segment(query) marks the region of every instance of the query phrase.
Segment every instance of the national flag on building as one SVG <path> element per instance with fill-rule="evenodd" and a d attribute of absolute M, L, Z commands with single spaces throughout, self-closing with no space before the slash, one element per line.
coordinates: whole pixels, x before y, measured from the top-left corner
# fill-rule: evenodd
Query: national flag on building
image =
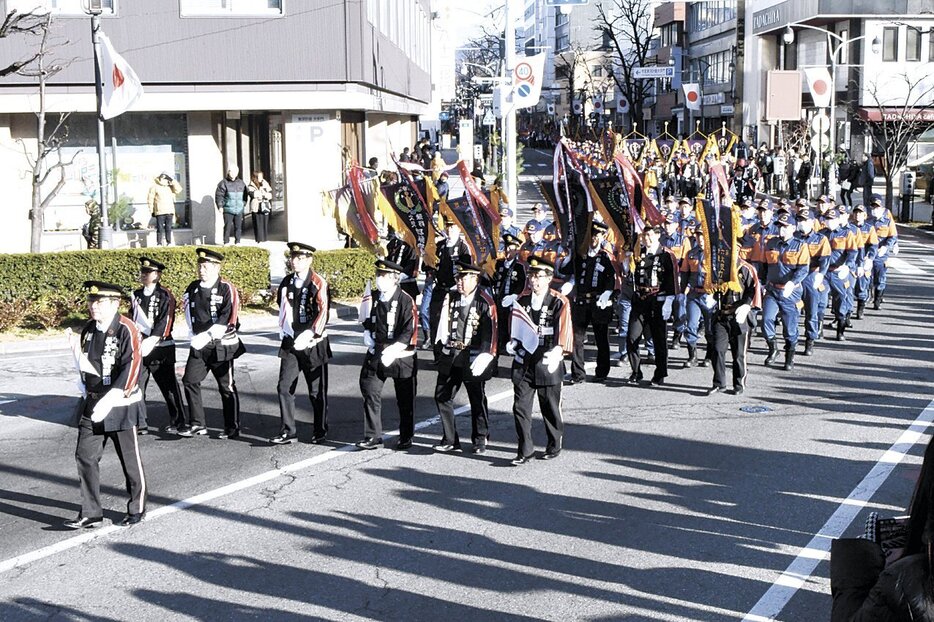
<path fill-rule="evenodd" d="M 685 106 L 690 110 L 699 111 L 701 108 L 701 101 L 699 83 L 685 83 L 682 85 L 685 98 Z"/>
<path fill-rule="evenodd" d="M 822 108 L 828 107 L 830 102 L 832 83 L 830 73 L 826 67 L 813 67 L 805 69 L 805 74 L 813 101 L 815 107 Z"/>
<path fill-rule="evenodd" d="M 100 35 L 101 47 L 101 76 L 103 87 L 102 92 L 101 115 L 102 119 L 111 119 L 127 111 L 143 95 L 143 87 L 135 72 L 121 55 L 116 52 L 107 36 L 102 31 Z"/>

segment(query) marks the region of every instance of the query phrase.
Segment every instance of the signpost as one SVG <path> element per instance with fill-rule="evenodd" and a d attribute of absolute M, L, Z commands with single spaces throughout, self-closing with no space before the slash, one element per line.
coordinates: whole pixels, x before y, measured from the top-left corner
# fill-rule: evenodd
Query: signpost
<path fill-rule="evenodd" d="M 671 66 L 648 66 L 646 67 L 634 67 L 632 71 L 633 78 L 640 79 L 674 78 L 675 72 L 675 68 Z"/>

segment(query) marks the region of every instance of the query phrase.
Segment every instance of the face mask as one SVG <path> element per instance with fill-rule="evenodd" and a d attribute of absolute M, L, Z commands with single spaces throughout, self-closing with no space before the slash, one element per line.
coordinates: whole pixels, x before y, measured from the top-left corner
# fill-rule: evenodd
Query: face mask
<path fill-rule="evenodd" d="M 880 207 L 876 207 L 878 208 L 873 208 L 872 213 L 873 217 L 877 219 L 879 219 L 883 217 L 884 213 L 884 209 Z"/>
<path fill-rule="evenodd" d="M 812 230 L 813 226 L 810 221 L 803 221 L 798 223 L 797 227 L 799 232 L 806 235 L 810 234 Z"/>
<path fill-rule="evenodd" d="M 376 278 L 376 283 L 377 289 L 384 292 L 393 289 L 395 286 L 395 278 L 391 275 L 378 275 Z"/>

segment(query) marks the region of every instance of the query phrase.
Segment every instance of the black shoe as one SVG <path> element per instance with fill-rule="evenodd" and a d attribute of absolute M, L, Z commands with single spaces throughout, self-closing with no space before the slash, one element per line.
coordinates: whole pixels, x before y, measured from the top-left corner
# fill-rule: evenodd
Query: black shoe
<path fill-rule="evenodd" d="M 845 327 L 848 328 L 852 328 L 851 315 L 849 314 L 848 313 L 845 319 Z"/>
<path fill-rule="evenodd" d="M 161 431 L 166 434 L 179 435 L 179 428 L 174 425 L 169 425 L 164 427 L 163 427 Z"/>
<path fill-rule="evenodd" d="M 663 377 L 653 377 L 650 384 L 655 387 L 662 386 L 665 382 L 665 378 Z"/>
<path fill-rule="evenodd" d="M 846 340 L 845 333 L 845 329 L 842 325 L 837 329 L 836 334 L 836 340 L 839 341 L 844 341 Z"/>
<path fill-rule="evenodd" d="M 285 433 L 281 433 L 276 436 L 269 439 L 269 443 L 277 445 L 291 444 L 297 442 L 297 435 L 290 435 Z"/>
<path fill-rule="evenodd" d="M 785 371 L 790 371 L 794 369 L 795 361 L 794 363 L 795 355 L 795 350 L 793 346 L 786 351 L 785 359 L 783 367 Z"/>
<path fill-rule="evenodd" d="M 143 520 L 144 514 L 140 513 L 138 514 L 127 514 L 124 518 L 118 525 L 122 527 L 126 527 L 134 525 L 139 523 Z"/>
<path fill-rule="evenodd" d="M 482 454 L 486 452 L 487 444 L 486 440 L 482 440 L 473 444 L 473 452 L 477 454 Z"/>
<path fill-rule="evenodd" d="M 141 435 L 140 436 L 149 434 L 149 430 L 148 426 L 142 426 L 144 427 L 139 427 L 137 431 L 137 435 Z"/>
<path fill-rule="evenodd" d="M 643 375 L 634 373 L 629 376 L 626 382 L 629 384 L 639 384 L 643 379 Z"/>
<path fill-rule="evenodd" d="M 591 377 L 590 382 L 598 383 L 602 383 L 606 381 L 608 377 L 608 374 L 603 374 L 599 375 L 595 375 L 592 379 Z"/>
<path fill-rule="evenodd" d="M 777 359 L 778 353 L 774 339 L 770 341 L 767 341 L 768 349 L 768 354 L 763 364 L 767 366 L 770 365 Z"/>
<path fill-rule="evenodd" d="M 706 368 L 710 363 L 710 359 L 706 358 L 703 358 L 699 363 L 699 367 Z"/>
<path fill-rule="evenodd" d="M 709 396 L 719 393 L 724 391 L 724 387 L 715 386 L 708 389 L 708 390 L 706 394 Z"/>
<path fill-rule="evenodd" d="M 803 352 L 803 356 L 811 356 L 813 352 L 813 340 L 808 339 L 805 343 L 805 347 Z"/>
<path fill-rule="evenodd" d="M 586 378 L 586 376 L 584 377 L 580 377 L 578 378 L 572 377 L 564 382 L 565 385 L 572 385 L 579 384 L 585 382 Z"/>
<path fill-rule="evenodd" d="M 239 438 L 240 432 L 238 428 L 236 429 L 229 429 L 231 430 L 226 429 L 219 434 L 218 437 L 220 439 L 226 439 L 233 440 Z"/>
<path fill-rule="evenodd" d="M 866 301 L 857 301 L 857 306 L 855 315 L 855 319 L 860 320 L 863 318 Z"/>
<path fill-rule="evenodd" d="M 396 450 L 406 450 L 412 448 L 413 444 L 413 440 L 410 438 L 405 439 L 400 439 L 396 446 Z"/>
<path fill-rule="evenodd" d="M 730 393 L 733 395 L 740 396 L 738 395 L 743 395 L 744 391 L 744 387 L 734 387 Z"/>
<path fill-rule="evenodd" d="M 326 441 L 326 434 L 315 434 L 311 440 L 311 444 L 324 444 Z"/>
<path fill-rule="evenodd" d="M 180 428 L 178 432 L 179 436 L 187 437 L 191 437 L 195 435 L 207 435 L 207 429 L 205 426 L 197 425 L 191 425 L 193 426 Z"/>
<path fill-rule="evenodd" d="M 355 446 L 361 449 L 368 450 L 372 450 L 382 446 L 383 444 L 382 438 L 366 438 L 362 440 L 355 443 Z"/>
<path fill-rule="evenodd" d="M 444 443 L 440 443 L 433 446 L 434 450 L 441 453 L 445 453 L 461 449 L 461 444 L 458 442 L 452 444 Z"/>
<path fill-rule="evenodd" d="M 76 519 L 65 521 L 63 524 L 64 527 L 70 529 L 92 529 L 101 526 L 103 519 L 102 517 L 95 517 L 91 518 L 78 516 Z"/>
<path fill-rule="evenodd" d="M 532 456 L 524 456 L 518 455 L 513 459 L 511 460 L 511 464 L 515 466 L 519 466 L 523 465 L 527 463 L 531 460 Z"/>
<path fill-rule="evenodd" d="M 561 449 L 550 449 L 545 452 L 539 456 L 539 460 L 551 460 L 557 457 L 561 453 Z"/>

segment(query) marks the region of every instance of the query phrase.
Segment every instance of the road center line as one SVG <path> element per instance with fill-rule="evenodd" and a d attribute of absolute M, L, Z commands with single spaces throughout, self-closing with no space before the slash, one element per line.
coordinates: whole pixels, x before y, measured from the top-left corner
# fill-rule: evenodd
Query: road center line
<path fill-rule="evenodd" d="M 921 440 L 934 419 L 934 400 L 932 400 L 900 437 L 880 458 L 869 472 L 842 503 L 808 544 L 800 549 L 796 557 L 744 618 L 744 622 L 760 622 L 775 620 L 797 591 L 804 585 L 821 561 L 828 558 L 832 540 L 840 537 L 909 451 Z"/>

